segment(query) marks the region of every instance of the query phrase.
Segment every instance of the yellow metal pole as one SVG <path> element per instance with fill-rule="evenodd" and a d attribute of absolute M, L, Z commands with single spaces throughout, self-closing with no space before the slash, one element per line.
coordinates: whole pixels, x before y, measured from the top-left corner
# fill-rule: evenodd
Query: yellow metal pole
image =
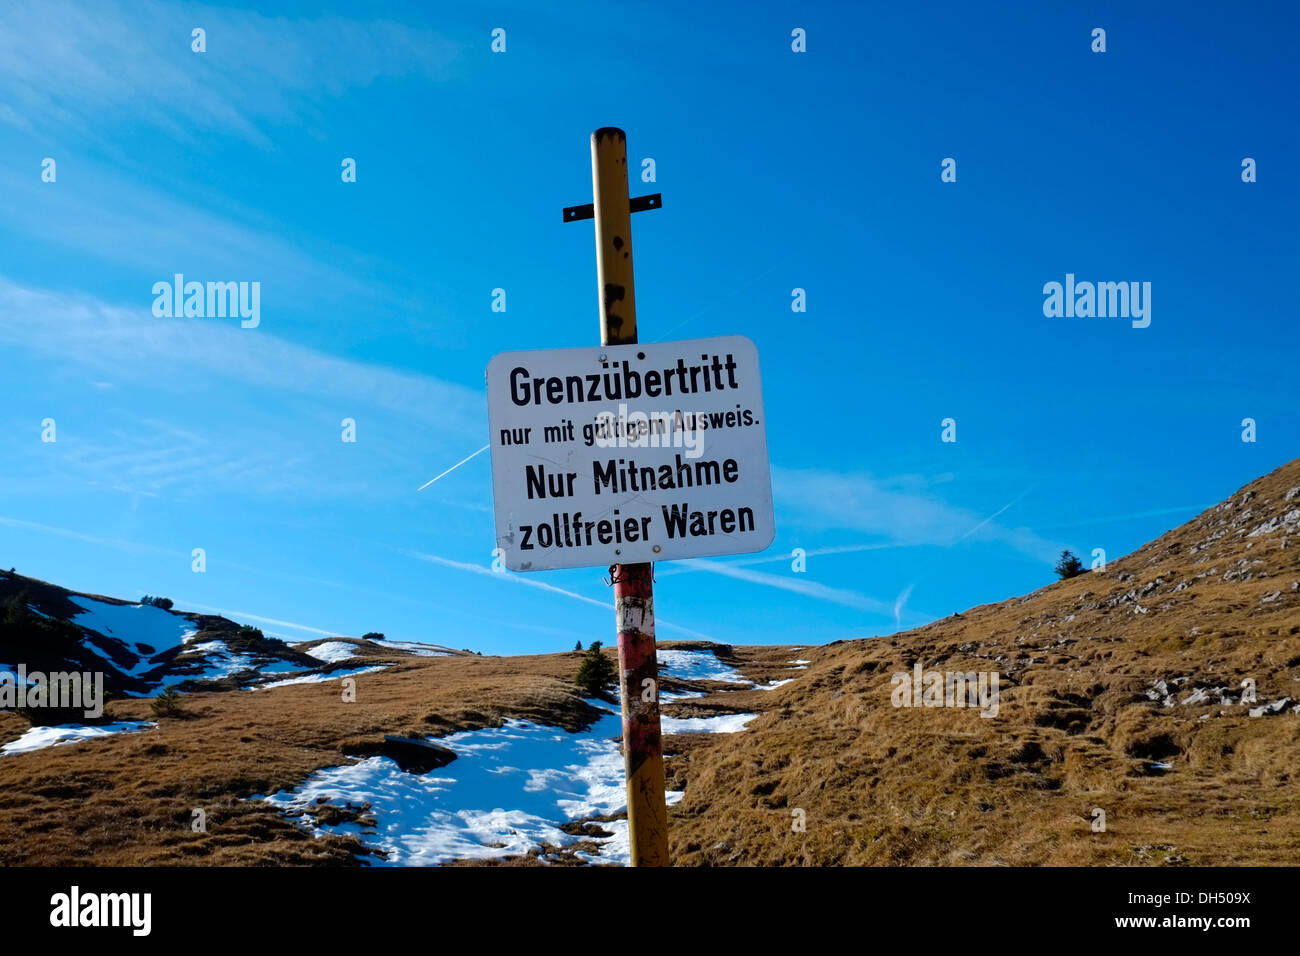
<path fill-rule="evenodd" d="M 610 570 L 614 586 L 631 854 L 634 866 L 669 866 L 664 774 L 654 624 L 652 568 L 651 564 L 614 565 Z M 637 334 L 625 132 L 616 128 L 601 128 L 591 135 L 595 231 L 601 318 L 602 345 L 636 344 Z"/>
<path fill-rule="evenodd" d="M 636 344 L 637 336 L 631 233 L 631 215 L 627 171 L 626 139 L 623 130 L 615 128 L 601 128 L 591 135 L 595 231 L 597 254 L 598 285 L 601 309 L 601 340 L 603 345 Z"/>

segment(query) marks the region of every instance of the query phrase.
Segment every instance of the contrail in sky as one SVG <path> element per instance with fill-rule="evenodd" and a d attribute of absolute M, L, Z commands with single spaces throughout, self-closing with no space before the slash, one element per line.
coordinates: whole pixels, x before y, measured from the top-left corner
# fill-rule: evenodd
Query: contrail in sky
<path fill-rule="evenodd" d="M 420 487 L 417 491 L 421 491 L 469 461 L 489 448 L 491 445 L 485 445 L 449 468 Z"/>
<path fill-rule="evenodd" d="M 1027 488 L 1013 500 L 993 514 L 984 519 L 956 540 L 960 542 L 986 525 L 994 519 L 1002 514 L 1023 498 L 1032 489 L 1032 485 L 1031 488 Z"/>
<path fill-rule="evenodd" d="M 427 562 L 498 579 L 505 580 L 565 596 L 607 610 L 612 609 L 612 603 L 608 600 L 600 601 L 524 574 L 506 573 L 492 570 L 485 566 L 453 560 L 432 554 L 413 551 L 401 550 L 399 553 Z M 714 638 L 700 632 L 668 622 L 661 617 L 656 617 L 656 626 L 684 633 L 696 639 L 714 642 Z"/>

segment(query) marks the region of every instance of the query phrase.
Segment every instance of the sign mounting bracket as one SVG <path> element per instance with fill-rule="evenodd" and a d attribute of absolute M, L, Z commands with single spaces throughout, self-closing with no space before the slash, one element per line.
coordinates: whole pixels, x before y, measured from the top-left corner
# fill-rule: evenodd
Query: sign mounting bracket
<path fill-rule="evenodd" d="M 660 192 L 630 199 L 629 206 L 631 212 L 646 211 L 661 208 L 662 204 L 662 197 Z M 563 222 L 569 222 L 585 220 L 594 218 L 594 202 L 581 205 L 563 208 Z"/>

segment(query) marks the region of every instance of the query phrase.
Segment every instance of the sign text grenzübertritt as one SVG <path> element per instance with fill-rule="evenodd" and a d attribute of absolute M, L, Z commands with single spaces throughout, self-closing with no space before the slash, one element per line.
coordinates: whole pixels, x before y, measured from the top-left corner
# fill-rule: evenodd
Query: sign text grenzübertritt
<path fill-rule="evenodd" d="M 497 541 L 511 570 L 533 570 L 643 562 L 761 551 L 775 536 L 757 349 L 747 337 L 731 336 L 675 342 L 507 353 L 494 356 L 486 371 Z"/>

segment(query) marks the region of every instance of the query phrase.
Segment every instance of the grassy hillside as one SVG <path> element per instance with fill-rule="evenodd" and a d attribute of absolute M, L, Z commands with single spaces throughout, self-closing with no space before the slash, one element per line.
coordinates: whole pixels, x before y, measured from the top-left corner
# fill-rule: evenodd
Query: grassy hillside
<path fill-rule="evenodd" d="M 768 713 L 735 738 L 703 740 L 692 754 L 686 798 L 675 811 L 671 849 L 681 864 L 1294 864 L 1300 857 L 1300 685 L 1300 461 L 1294 461 L 1120 561 L 1022 597 L 977 608 L 905 634 L 800 651 L 812 662 L 804 678 L 771 693 Z M 917 663 L 943 671 L 1000 671 L 1001 701 L 997 718 L 984 719 L 973 709 L 891 707 L 891 675 Z M 1241 703 L 1245 678 L 1256 681 L 1258 704 Z M 806 833 L 791 832 L 794 808 L 805 811 Z M 1106 832 L 1093 832 L 1094 807 L 1105 811 Z"/>

